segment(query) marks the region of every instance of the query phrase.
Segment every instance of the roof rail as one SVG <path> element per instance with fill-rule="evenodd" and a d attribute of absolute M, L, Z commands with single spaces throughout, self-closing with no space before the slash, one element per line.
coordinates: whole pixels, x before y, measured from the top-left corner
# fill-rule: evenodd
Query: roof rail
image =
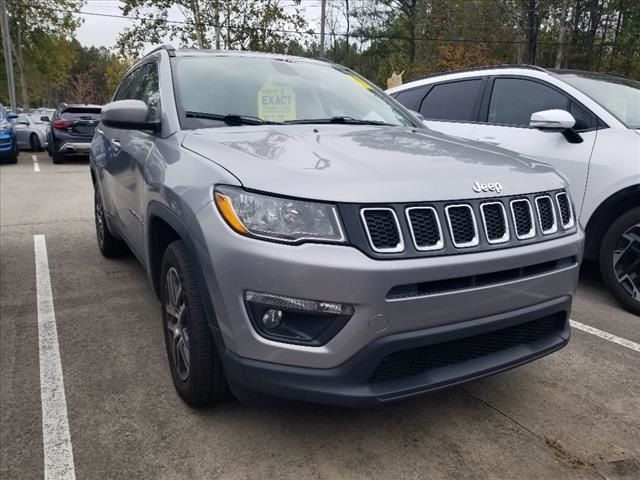
<path fill-rule="evenodd" d="M 314 57 L 314 59 L 320 61 L 332 64 L 335 64 L 335 62 L 329 58 L 321 56 L 317 57 Z"/>
<path fill-rule="evenodd" d="M 535 65 L 525 64 L 499 64 L 497 65 L 490 65 L 484 66 L 468 67 L 464 68 L 438 72 L 426 75 L 416 78 L 410 81 L 419 80 L 436 76 L 455 73 L 471 72 L 475 71 L 495 69 L 521 68 L 534 70 L 542 72 L 547 72 L 549 71 L 541 67 Z"/>
<path fill-rule="evenodd" d="M 144 55 L 143 58 L 152 54 L 158 51 L 163 50 L 167 51 L 168 55 L 171 57 L 175 57 L 175 50 L 176 50 L 174 46 L 170 44 L 163 44 L 155 47 Z"/>

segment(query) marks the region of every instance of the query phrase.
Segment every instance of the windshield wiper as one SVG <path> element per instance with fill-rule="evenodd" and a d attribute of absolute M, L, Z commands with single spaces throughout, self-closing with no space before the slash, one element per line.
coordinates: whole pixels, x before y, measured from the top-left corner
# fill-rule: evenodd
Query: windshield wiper
<path fill-rule="evenodd" d="M 387 123 L 383 121 L 361 119 L 357 119 L 349 116 L 335 116 L 328 118 L 304 119 L 285 121 L 286 124 L 342 124 L 365 125 L 375 125 L 398 126 L 396 125 Z"/>
<path fill-rule="evenodd" d="M 233 114 L 221 114 L 202 112 L 188 111 L 184 113 L 187 118 L 198 118 L 222 121 L 228 125 L 232 126 L 247 125 L 281 124 L 281 122 L 269 121 L 261 119 L 261 118 L 249 115 Z"/>

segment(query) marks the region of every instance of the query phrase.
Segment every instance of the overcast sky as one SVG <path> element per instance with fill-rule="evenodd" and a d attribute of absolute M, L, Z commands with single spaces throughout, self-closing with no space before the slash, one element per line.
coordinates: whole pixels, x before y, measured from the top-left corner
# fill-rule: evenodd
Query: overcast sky
<path fill-rule="evenodd" d="M 115 46 L 118 34 L 133 22 L 125 18 L 114 18 L 89 15 L 79 15 L 84 21 L 76 33 L 76 38 L 82 45 L 89 46 L 100 46 L 111 47 Z M 87 4 L 82 7 L 81 12 L 106 14 L 111 15 L 122 15 L 120 8 L 120 0 L 87 0 Z M 318 29 L 317 25 L 320 15 L 320 0 L 301 0 L 304 7 L 305 14 L 311 26 Z M 169 15 L 169 20 L 182 20 L 183 18 L 179 10 L 175 8 Z M 167 42 L 172 39 L 166 39 Z"/>

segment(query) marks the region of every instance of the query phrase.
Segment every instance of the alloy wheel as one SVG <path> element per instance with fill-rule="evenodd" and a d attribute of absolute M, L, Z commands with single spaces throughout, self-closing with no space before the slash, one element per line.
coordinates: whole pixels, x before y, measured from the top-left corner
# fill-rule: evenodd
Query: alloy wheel
<path fill-rule="evenodd" d="M 179 273 L 174 267 L 170 267 L 166 274 L 166 282 L 165 309 L 167 314 L 166 321 L 166 327 L 168 330 L 170 355 L 176 372 L 181 380 L 185 381 L 188 379 L 190 371 L 190 344 L 189 340 L 188 315 L 181 279 Z"/>
<path fill-rule="evenodd" d="M 626 293 L 635 301 L 640 302 L 640 223 L 632 226 L 623 233 L 617 243 L 613 253 L 613 268 L 617 280 Z"/>

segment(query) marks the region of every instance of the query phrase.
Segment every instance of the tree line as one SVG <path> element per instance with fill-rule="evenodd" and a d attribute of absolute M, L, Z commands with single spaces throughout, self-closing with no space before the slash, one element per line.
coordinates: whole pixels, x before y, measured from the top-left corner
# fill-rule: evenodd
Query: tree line
<path fill-rule="evenodd" d="M 550 67 L 613 72 L 640 79 L 640 0 L 327 0 L 326 30 L 324 52 L 310 7 L 318 7 L 318 0 L 122 0 L 121 15 L 131 20 L 130 24 L 118 37 L 116 50 L 83 47 L 73 37 L 81 21 L 76 13 L 85 5 L 84 0 L 5 0 L 8 9 L 16 75 L 18 103 L 24 106 L 53 106 L 62 101 L 101 103 L 108 101 L 125 70 L 151 45 L 172 37 L 176 46 L 265 51 L 316 57 L 323 56 L 353 68 L 383 87 L 392 72 L 403 72 L 405 81 L 433 72 L 473 66 L 506 63 L 524 63 Z M 0 75 L 0 101 L 6 104 L 9 98 L 3 57 Z M 177 8 L 183 14 L 183 20 L 171 20 L 171 13 Z"/>

